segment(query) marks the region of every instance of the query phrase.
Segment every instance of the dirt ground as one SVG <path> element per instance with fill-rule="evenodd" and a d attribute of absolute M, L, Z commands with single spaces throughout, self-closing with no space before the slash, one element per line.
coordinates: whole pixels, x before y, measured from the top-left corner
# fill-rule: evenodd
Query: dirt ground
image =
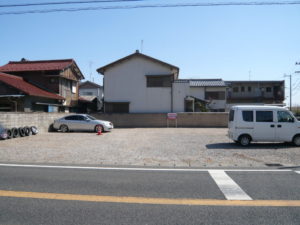
<path fill-rule="evenodd" d="M 45 133 L 32 136 L 0 141 L 0 162 L 35 163 L 68 164 L 94 165 L 143 166 L 180 167 L 266 167 L 266 164 L 280 164 L 287 167 L 300 165 L 300 149 L 291 145 L 277 143 L 263 143 L 257 144 L 255 143 L 248 147 L 242 147 L 229 140 L 226 135 L 228 129 L 218 128 L 134 128 L 130 129 L 115 129 L 102 135 L 97 135 L 94 133 L 77 133 L 73 132 L 69 133 Z"/>

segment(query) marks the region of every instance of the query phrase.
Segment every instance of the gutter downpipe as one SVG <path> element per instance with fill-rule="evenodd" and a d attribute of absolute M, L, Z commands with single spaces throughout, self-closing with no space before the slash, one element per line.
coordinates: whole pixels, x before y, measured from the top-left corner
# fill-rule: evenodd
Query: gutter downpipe
<path fill-rule="evenodd" d="M 173 90 L 174 80 L 171 84 L 171 112 L 173 112 Z"/>

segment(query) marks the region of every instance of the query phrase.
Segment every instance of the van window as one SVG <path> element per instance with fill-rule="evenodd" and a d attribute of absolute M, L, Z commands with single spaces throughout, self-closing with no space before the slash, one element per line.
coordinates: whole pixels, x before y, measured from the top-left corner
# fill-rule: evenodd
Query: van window
<path fill-rule="evenodd" d="M 253 111 L 242 111 L 243 120 L 247 122 L 253 122 Z"/>
<path fill-rule="evenodd" d="M 233 121 L 234 119 L 234 110 L 230 110 L 229 115 L 229 121 Z"/>
<path fill-rule="evenodd" d="M 285 111 L 278 111 L 277 114 L 278 122 L 294 122 L 294 118 L 290 115 L 291 114 Z"/>
<path fill-rule="evenodd" d="M 256 122 L 273 122 L 273 111 L 256 111 Z"/>

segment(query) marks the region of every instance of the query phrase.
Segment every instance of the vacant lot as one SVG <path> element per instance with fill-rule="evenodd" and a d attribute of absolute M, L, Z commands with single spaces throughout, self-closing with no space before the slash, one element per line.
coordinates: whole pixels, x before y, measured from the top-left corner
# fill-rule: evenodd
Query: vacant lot
<path fill-rule="evenodd" d="M 49 133 L 3 141 L 0 142 L 0 162 L 42 163 L 84 164 L 101 165 L 158 166 L 177 167 L 264 167 L 266 163 L 278 163 L 284 166 L 300 166 L 300 149 L 291 145 L 281 144 L 254 144 L 246 148 L 238 146 L 226 137 L 227 129 L 217 128 L 137 128 L 133 129 L 115 129 L 111 132 L 99 136 L 94 133 Z"/>

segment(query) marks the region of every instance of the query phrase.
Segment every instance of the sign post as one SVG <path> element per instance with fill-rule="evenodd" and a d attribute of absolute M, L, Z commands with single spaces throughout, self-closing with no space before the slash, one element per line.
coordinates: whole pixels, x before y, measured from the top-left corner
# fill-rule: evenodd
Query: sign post
<path fill-rule="evenodd" d="M 175 120 L 176 127 L 177 129 L 177 113 L 168 113 L 167 116 L 167 127 L 169 127 L 169 120 Z"/>

